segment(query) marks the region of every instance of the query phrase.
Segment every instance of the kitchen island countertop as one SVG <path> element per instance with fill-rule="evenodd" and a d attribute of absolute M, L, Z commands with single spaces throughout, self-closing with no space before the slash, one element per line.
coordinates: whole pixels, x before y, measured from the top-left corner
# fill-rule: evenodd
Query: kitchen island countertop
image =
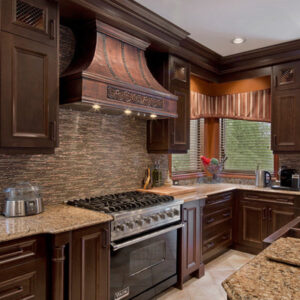
<path fill-rule="evenodd" d="M 63 204 L 56 205 L 45 206 L 45 209 L 43 213 L 37 215 L 22 217 L 7 218 L 3 216 L 0 216 L 0 242 L 16 239 L 39 234 L 55 234 L 73 230 L 103 223 L 111 221 L 113 219 L 110 215 L 85 209 L 75 207 Z"/>
<path fill-rule="evenodd" d="M 279 300 L 300 299 L 300 268 L 295 266 L 290 265 L 269 260 L 266 255 L 271 250 L 280 251 L 280 243 L 285 244 L 285 239 L 282 238 L 270 246 L 255 257 L 240 269 L 228 277 L 222 284 L 230 300 L 239 300 L 243 299 L 252 300 Z"/>

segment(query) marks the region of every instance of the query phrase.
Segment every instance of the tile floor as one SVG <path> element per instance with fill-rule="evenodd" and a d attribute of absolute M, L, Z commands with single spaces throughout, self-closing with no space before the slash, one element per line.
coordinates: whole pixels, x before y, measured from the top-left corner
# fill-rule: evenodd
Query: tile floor
<path fill-rule="evenodd" d="M 221 285 L 222 281 L 227 278 L 227 277 L 246 263 L 252 258 L 254 257 L 253 255 L 233 250 L 229 250 L 229 251 L 207 264 L 205 268 L 205 276 L 199 279 L 193 278 L 188 281 L 184 284 L 184 289 L 180 290 L 175 288 L 171 288 L 167 290 L 158 297 L 157 300 L 226 300 L 226 294 L 224 290 Z"/>

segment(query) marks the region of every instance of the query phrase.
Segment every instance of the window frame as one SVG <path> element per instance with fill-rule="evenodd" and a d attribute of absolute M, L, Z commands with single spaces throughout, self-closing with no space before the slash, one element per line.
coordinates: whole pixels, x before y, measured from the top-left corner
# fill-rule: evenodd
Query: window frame
<path fill-rule="evenodd" d="M 208 157 L 219 157 L 220 146 L 220 142 L 219 125 L 220 119 L 213 119 L 212 123 L 211 118 L 205 119 L 204 134 L 204 155 Z M 169 154 L 169 171 L 173 180 L 181 180 L 199 178 L 203 177 L 208 175 L 206 171 L 198 172 L 183 172 L 179 174 L 172 173 L 172 154 Z M 230 171 L 230 172 L 224 170 L 218 175 L 222 178 L 248 179 L 255 179 L 255 175 L 251 172 L 247 171 L 243 172 L 239 171 L 235 172 Z M 277 179 L 278 179 L 279 163 L 279 158 L 278 154 L 273 153 L 274 159 L 274 171 L 271 175 Z M 211 148 L 210 146 L 213 138 L 217 137 L 216 141 L 217 147 Z"/>

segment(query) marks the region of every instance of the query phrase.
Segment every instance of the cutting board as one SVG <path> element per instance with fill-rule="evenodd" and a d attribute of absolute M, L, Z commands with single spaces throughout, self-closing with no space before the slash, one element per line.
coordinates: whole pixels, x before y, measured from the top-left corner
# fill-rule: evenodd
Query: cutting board
<path fill-rule="evenodd" d="M 149 189 L 138 189 L 138 191 L 143 192 L 153 193 L 162 195 L 166 195 L 175 196 L 189 193 L 197 191 L 197 189 L 196 187 L 188 186 L 172 186 L 170 187 L 164 186 L 160 187 L 156 187 Z"/>

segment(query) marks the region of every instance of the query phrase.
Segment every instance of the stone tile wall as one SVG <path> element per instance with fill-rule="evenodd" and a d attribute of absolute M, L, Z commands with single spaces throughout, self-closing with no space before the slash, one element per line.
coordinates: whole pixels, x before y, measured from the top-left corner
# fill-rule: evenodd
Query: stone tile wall
<path fill-rule="evenodd" d="M 2 190 L 7 187 L 21 181 L 28 181 L 42 187 L 42 195 L 45 203 L 49 204 L 58 203 L 71 199 L 133 190 L 140 187 L 146 168 L 156 160 L 160 160 L 164 178 L 166 177 L 168 166 L 168 160 L 167 155 L 151 155 L 146 152 L 146 121 L 134 119 L 124 115 L 106 115 L 90 112 L 82 112 L 60 109 L 59 121 L 60 127 L 60 144 L 54 154 L 40 155 L 0 155 L 0 176 L 1 203 L 4 197 Z"/>

